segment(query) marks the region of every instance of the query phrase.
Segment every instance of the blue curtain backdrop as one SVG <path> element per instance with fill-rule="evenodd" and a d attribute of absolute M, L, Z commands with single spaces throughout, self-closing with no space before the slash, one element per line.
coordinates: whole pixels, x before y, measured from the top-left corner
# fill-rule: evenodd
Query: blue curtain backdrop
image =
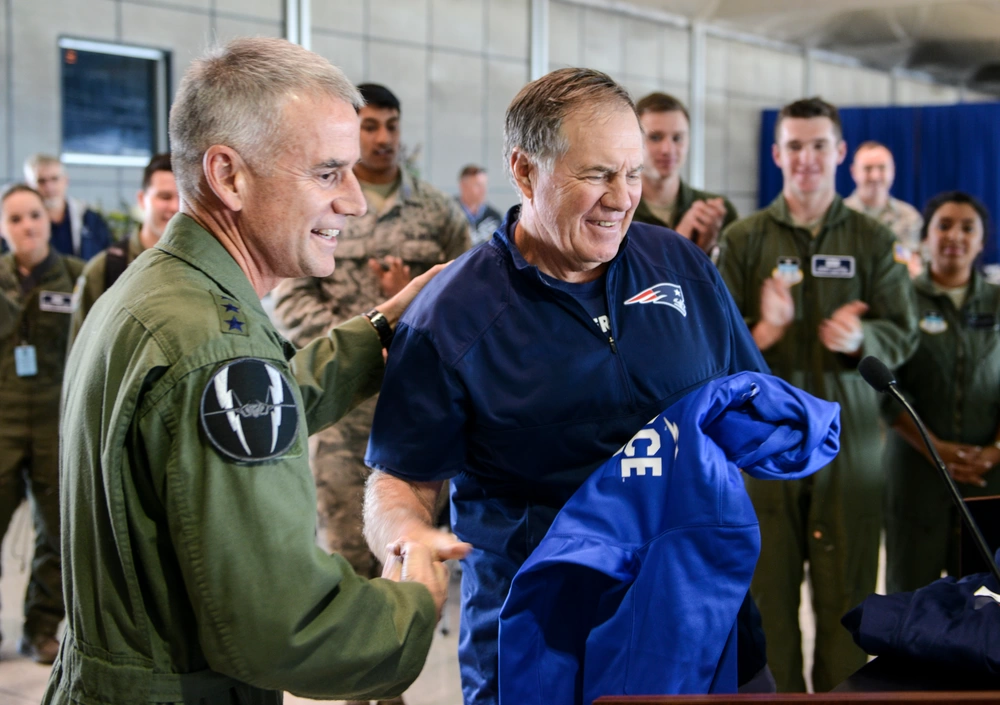
<path fill-rule="evenodd" d="M 995 223 L 1000 216 L 1000 103 L 918 107 L 849 108 L 840 110 L 849 155 L 837 173 L 837 192 L 846 197 L 855 188 L 848 169 L 854 148 L 863 141 L 876 140 L 883 143 L 894 153 L 897 174 L 891 194 L 921 209 L 928 199 L 941 191 L 956 189 L 966 191 L 981 199 L 987 207 Z M 758 204 L 765 207 L 781 192 L 782 173 L 774 164 L 771 153 L 777 110 L 765 110 L 762 114 Z M 995 225 L 990 225 L 983 260 L 990 263 L 1000 262 L 1000 250 Z"/>

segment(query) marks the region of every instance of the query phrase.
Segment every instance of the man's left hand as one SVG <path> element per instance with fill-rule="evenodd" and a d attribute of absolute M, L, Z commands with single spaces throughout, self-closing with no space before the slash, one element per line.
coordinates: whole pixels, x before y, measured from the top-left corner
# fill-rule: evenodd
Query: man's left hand
<path fill-rule="evenodd" d="M 368 267 L 379 283 L 383 296 L 391 298 L 401 291 L 412 279 L 409 266 L 404 264 L 401 258 L 387 255 L 382 261 L 372 257 L 368 261 Z"/>
<path fill-rule="evenodd" d="M 868 310 L 868 305 L 862 301 L 856 300 L 839 307 L 831 316 L 820 324 L 818 331 L 819 340 L 824 347 L 833 352 L 841 353 L 852 356 L 859 356 L 864 336 L 860 317 Z"/>

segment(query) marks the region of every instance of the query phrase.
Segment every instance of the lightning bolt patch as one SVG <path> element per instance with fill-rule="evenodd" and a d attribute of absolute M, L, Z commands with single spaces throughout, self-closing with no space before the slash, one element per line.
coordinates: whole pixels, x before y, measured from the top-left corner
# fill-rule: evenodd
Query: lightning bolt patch
<path fill-rule="evenodd" d="M 285 454 L 297 438 L 299 413 L 293 392 L 282 372 L 271 362 L 254 358 L 243 358 L 225 364 L 215 371 L 202 394 L 200 413 L 201 426 L 210 445 L 227 459 L 247 463 L 269 460 Z"/>

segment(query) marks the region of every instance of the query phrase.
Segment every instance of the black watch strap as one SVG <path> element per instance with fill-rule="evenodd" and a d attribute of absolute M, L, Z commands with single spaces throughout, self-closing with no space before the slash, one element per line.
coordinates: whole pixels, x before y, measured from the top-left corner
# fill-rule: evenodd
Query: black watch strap
<path fill-rule="evenodd" d="M 382 344 L 383 348 L 388 349 L 392 341 L 394 333 L 392 328 L 386 316 L 376 309 L 373 309 L 363 314 L 370 322 L 376 331 Z"/>

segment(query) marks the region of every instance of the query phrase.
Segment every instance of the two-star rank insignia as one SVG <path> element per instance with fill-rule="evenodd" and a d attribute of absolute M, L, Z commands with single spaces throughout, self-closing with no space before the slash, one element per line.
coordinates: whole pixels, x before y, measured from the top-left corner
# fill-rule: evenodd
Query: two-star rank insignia
<path fill-rule="evenodd" d="M 271 363 L 253 358 L 244 358 L 225 364 L 217 370 L 203 392 L 200 410 L 201 425 L 211 445 L 225 458 L 241 462 L 256 462 L 268 460 L 286 453 L 296 439 L 298 427 L 298 411 L 292 391 L 283 374 Z"/>
<path fill-rule="evenodd" d="M 220 327 L 222 332 L 227 333 L 248 336 L 248 326 L 246 317 L 242 310 L 242 304 L 232 298 L 219 294 L 214 294 L 217 308 L 220 318 Z"/>

